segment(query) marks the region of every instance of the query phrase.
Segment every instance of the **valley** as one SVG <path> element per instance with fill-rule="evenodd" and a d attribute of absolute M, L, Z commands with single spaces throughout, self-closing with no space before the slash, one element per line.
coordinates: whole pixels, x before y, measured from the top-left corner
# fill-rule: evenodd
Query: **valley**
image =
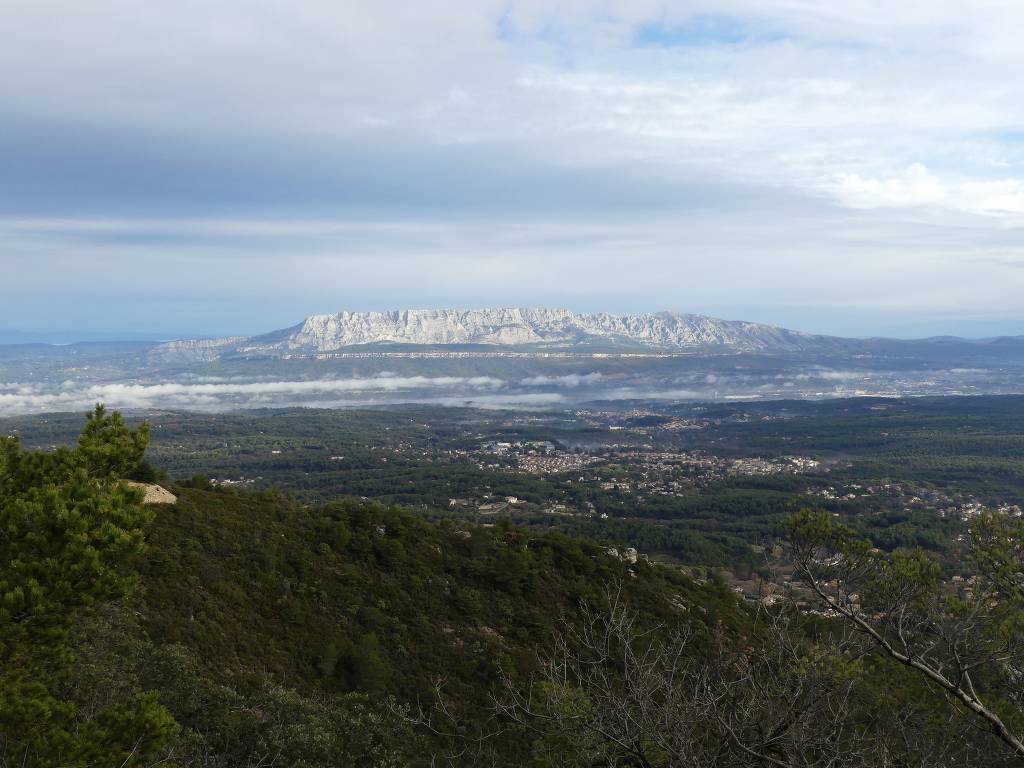
<path fill-rule="evenodd" d="M 781 520 L 804 505 L 825 509 L 886 546 L 923 546 L 955 562 L 956 539 L 963 525 L 984 506 L 1019 515 L 1024 499 L 1024 397 L 1007 396 L 673 404 L 534 411 L 403 405 L 367 410 L 286 409 L 220 414 L 150 411 L 134 417 L 148 420 L 152 435 L 148 461 L 180 484 L 255 491 L 280 489 L 308 504 L 349 497 L 405 506 L 432 520 L 458 519 L 489 526 L 502 519 L 539 530 L 552 530 L 634 548 L 657 560 L 699 569 L 718 568 L 733 574 L 767 573 L 763 551 L 781 535 Z M 0 429 L 18 436 L 26 446 L 46 449 L 72 439 L 80 421 L 74 413 L 0 420 Z"/>
<path fill-rule="evenodd" d="M 572 756 L 577 749 L 524 713 L 523 695 L 558 696 L 548 661 L 564 642 L 603 643 L 591 633 L 619 627 L 616 643 L 641 650 L 650 642 L 682 664 L 685 702 L 709 675 L 726 675 L 728 690 L 752 697 L 742 744 L 757 742 L 760 722 L 777 716 L 777 700 L 732 661 L 754 653 L 769 679 L 817 680 L 805 654 L 829 654 L 843 627 L 822 597 L 837 594 L 860 612 L 860 596 L 831 575 L 844 559 L 814 555 L 812 566 L 802 565 L 794 532 L 801 519 L 847 531 L 883 563 L 925 557 L 936 598 L 988 599 L 976 557 L 979 526 L 1024 524 L 1024 395 L 723 401 L 719 402 L 603 402 L 581 407 L 535 409 L 397 404 L 366 408 L 265 408 L 220 413 L 141 408 L 103 428 L 112 445 L 149 447 L 122 471 L 135 483 L 154 484 L 144 547 L 128 560 L 138 577 L 134 588 L 71 622 L 66 647 L 75 654 L 74 687 L 53 689 L 85 713 L 111 705 L 106 700 L 150 702 L 135 714 L 175 723 L 150 749 L 162 758 L 226 768 L 280 758 L 313 765 L 506 766 L 530 764 L 538 752 Z M 974 730 L 934 728 L 947 708 L 899 666 L 867 648 L 855 680 L 860 700 L 845 718 L 866 718 L 881 708 L 900 717 L 898 729 L 872 728 L 871 749 L 930 755 L 934 749 L 972 756 L 991 749 L 991 738 Z M 70 461 L 96 444 L 77 413 L 2 417 L 0 468 L 12 479 Z M 729 710 L 687 714 L 711 729 Z M 827 568 L 817 594 L 800 568 Z M 818 727 L 817 705 L 801 710 L 800 729 Z M 831 666 L 824 666 L 823 696 L 837 696 Z M 85 480 L 97 492 L 120 494 L 114 481 Z M 903 744 L 907 732 L 929 739 L 925 746 Z M 712 706 L 721 689 L 713 688 L 695 706 Z M 744 765 L 742 745 L 729 753 L 730 765 Z M 591 711 L 571 703 L 569 723 Z M 145 424 L 145 441 L 121 431 Z M 612 681 L 632 673 L 611 666 Z"/>

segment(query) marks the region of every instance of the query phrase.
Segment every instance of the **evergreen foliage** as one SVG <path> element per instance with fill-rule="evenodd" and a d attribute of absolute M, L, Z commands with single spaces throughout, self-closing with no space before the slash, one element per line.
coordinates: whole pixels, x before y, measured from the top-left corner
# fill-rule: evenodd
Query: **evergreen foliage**
<path fill-rule="evenodd" d="M 0 761 L 8 765 L 33 766 L 140 765 L 161 746 L 175 728 L 172 719 L 150 694 L 90 711 L 82 709 L 72 697 L 62 695 L 62 687 L 75 670 L 69 632 L 76 622 L 97 605 L 126 596 L 134 581 L 132 564 L 143 549 L 143 532 L 153 515 L 141 505 L 141 494 L 117 480 L 137 465 L 146 449 L 146 429 L 129 430 L 118 413 L 109 414 L 99 405 L 89 417 L 78 446 L 45 453 L 23 452 L 15 438 L 0 438 L 0 652 Z"/>
<path fill-rule="evenodd" d="M 215 485 L 201 475 L 172 488 L 179 502 L 153 513 L 121 478 L 169 481 L 163 472 L 143 461 L 148 433 L 97 406 L 76 445 L 47 452 L 24 451 L 15 438 L 0 439 L 0 767 L 177 765 L 207 768 L 266 765 L 318 768 L 450 765 L 675 765 L 692 753 L 707 765 L 788 764 L 873 765 L 878 754 L 898 765 L 1003 764 L 989 737 L 965 713 L 1023 733 L 1019 691 L 1024 583 L 1021 522 L 989 513 L 975 520 L 963 545 L 964 567 L 974 576 L 951 587 L 933 554 L 898 547 L 937 541 L 912 514 L 880 513 L 867 526 L 881 551 L 826 512 L 806 511 L 789 520 L 798 571 L 828 609 L 820 615 L 798 611 L 795 601 L 776 611 L 746 609 L 720 577 L 698 582 L 679 569 L 626 559 L 593 540 L 498 521 L 485 526 L 451 518 L 432 523 L 413 511 L 348 497 L 318 505 L 277 490 L 243 491 Z M 688 519 L 705 520 L 726 537 L 743 510 L 766 532 L 777 532 L 789 491 L 784 481 L 732 482 L 687 507 Z M 683 527 L 673 532 L 698 560 L 710 554 L 705 542 Z M 611 585 L 616 585 L 612 625 L 595 612 Z M 670 701 L 676 725 L 664 727 Z M 601 734 L 611 724 L 619 744 Z M 635 649 L 634 658 L 607 650 Z M 934 692 L 949 681 L 945 699 Z"/>

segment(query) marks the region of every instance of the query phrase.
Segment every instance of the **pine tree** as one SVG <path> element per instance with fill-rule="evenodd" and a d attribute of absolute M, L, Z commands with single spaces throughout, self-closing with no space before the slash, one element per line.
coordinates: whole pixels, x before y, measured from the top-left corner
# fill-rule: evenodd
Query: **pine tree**
<path fill-rule="evenodd" d="M 16 438 L 0 438 L 0 765 L 38 766 L 143 765 L 175 729 L 173 718 L 148 695 L 91 714 L 80 712 L 74 701 L 61 696 L 61 684 L 73 673 L 74 657 L 67 638 L 76 621 L 99 604 L 126 596 L 135 582 L 131 564 L 143 548 L 145 529 L 153 514 L 142 505 L 142 494 L 119 480 L 140 463 L 148 441 L 146 426 L 131 431 L 119 415 L 98 406 L 88 419 L 77 446 L 46 452 L 23 451 Z"/>

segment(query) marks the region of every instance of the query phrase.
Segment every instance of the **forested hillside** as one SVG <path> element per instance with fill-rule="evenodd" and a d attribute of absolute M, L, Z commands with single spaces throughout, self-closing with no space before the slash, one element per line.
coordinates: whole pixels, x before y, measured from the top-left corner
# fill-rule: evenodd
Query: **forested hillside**
<path fill-rule="evenodd" d="M 936 558 L 921 551 L 882 552 L 825 512 L 803 511 L 786 523 L 794 566 L 806 585 L 746 602 L 713 573 L 706 580 L 601 542 L 515 525 L 507 518 L 485 525 L 454 519 L 430 522 L 415 512 L 357 499 L 307 504 L 281 491 L 214 487 L 202 478 L 169 486 L 177 501 L 150 507 L 121 477 L 161 473 L 141 463 L 148 434 L 97 407 L 76 445 L 47 452 L 24 451 L 13 437 L 0 443 L 0 556 L 0 766 L 305 766 L 664 766 L 1007 766 L 1024 753 L 1015 736 L 1024 726 L 1018 686 L 1024 604 L 1019 577 L 1024 529 L 1004 515 L 981 515 L 964 542 L 971 579 L 946 583 Z"/>
<path fill-rule="evenodd" d="M 741 634 L 750 621 L 728 588 L 713 581 L 701 587 L 677 571 L 620 559 L 598 544 L 504 526 L 490 528 L 452 523 L 432 524 L 399 509 L 349 501 L 314 507 L 303 506 L 281 494 L 177 488 L 178 504 L 159 507 L 150 529 L 148 550 L 140 559 L 141 586 L 132 606 L 85 625 L 78 638 L 89 669 L 111 662 L 110 637 L 118 635 L 135 662 L 135 687 L 161 690 L 161 700 L 184 729 L 168 745 L 184 764 L 224 748 L 211 765 L 243 765 L 267 755 L 309 755 L 310 765 L 342 765 L 319 753 L 318 739 L 343 747 L 356 760 L 421 760 L 415 749 L 442 749 L 439 739 L 407 722 L 420 704 L 430 710 L 442 695 L 463 729 L 483 728 L 494 716 L 491 699 L 509 681 L 523 681 L 536 671 L 539 650 L 587 604 L 600 602 L 606 585 L 618 584 L 650 626 L 697 624 L 703 637 L 713 630 Z M 279 733 L 264 731 L 267 706 L 291 724 Z M 529 742 L 504 737 L 508 760 Z M 339 727 L 335 717 L 361 722 L 360 728 Z M 138 623 L 130 632 L 121 623 L 132 614 Z M 232 699 L 244 714 L 230 714 Z M 245 723 L 250 708 L 261 714 Z"/>
<path fill-rule="evenodd" d="M 683 621 L 685 606 L 699 605 L 702 623 L 738 629 L 743 619 L 731 592 L 713 583 L 700 587 L 677 571 L 654 567 L 641 560 L 631 565 L 609 554 L 600 545 L 555 534 L 536 534 L 507 524 L 490 528 L 454 523 L 432 524 L 399 509 L 352 501 L 307 508 L 279 494 L 179 489 L 178 505 L 161 508 L 150 530 L 150 549 L 143 561 L 144 626 L 153 639 L 187 645 L 205 660 L 212 675 L 225 678 L 257 667 L 273 678 L 294 681 L 299 688 L 394 694 L 407 701 L 429 696 L 435 678 L 445 676 L 459 698 L 470 704 L 495 677 L 499 665 L 517 673 L 529 671 L 531 654 L 582 602 L 599 600 L 604 584 L 624 582 L 631 600 L 653 622 Z"/>

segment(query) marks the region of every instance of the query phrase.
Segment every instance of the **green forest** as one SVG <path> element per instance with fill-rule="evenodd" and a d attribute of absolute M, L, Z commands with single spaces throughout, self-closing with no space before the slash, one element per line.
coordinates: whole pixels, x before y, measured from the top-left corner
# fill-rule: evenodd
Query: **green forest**
<path fill-rule="evenodd" d="M 686 520 L 708 515 L 724 523 L 744 507 L 782 542 L 802 589 L 791 601 L 741 600 L 713 567 L 697 570 L 624 555 L 609 545 L 609 528 L 548 530 L 502 518 L 484 524 L 349 496 L 319 503 L 276 486 L 257 491 L 212 485 L 203 477 L 175 481 L 145 460 L 151 425 L 130 426 L 119 415 L 97 407 L 74 444 L 32 451 L 10 436 L 0 447 L 0 766 L 352 766 L 1013 765 L 1024 755 L 1016 736 L 1024 729 L 1021 687 L 1024 531 L 1004 517 L 984 516 L 966 533 L 964 556 L 972 569 L 968 587 L 952 588 L 928 539 L 904 541 L 890 532 L 916 520 L 875 521 L 873 533 L 891 536 L 884 549 L 874 546 L 871 526 L 849 526 L 823 510 L 793 509 L 756 484 L 726 486 L 687 512 Z M 125 478 L 159 479 L 177 498 L 176 504 L 148 505 Z M 666 528 L 698 559 L 718 555 L 685 529 Z"/>

